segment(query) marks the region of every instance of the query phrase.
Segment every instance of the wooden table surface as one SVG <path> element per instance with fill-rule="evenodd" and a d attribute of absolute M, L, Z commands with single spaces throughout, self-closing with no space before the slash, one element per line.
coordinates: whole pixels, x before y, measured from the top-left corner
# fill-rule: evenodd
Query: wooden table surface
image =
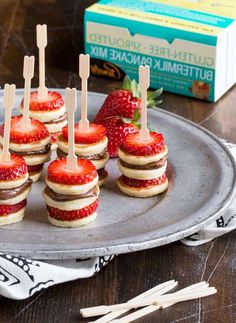
<path fill-rule="evenodd" d="M 187 247 L 178 242 L 154 249 L 118 256 L 96 276 L 89 279 L 62 284 L 40 292 L 29 299 L 24 301 L 16 301 L 0 298 L 0 322 L 42 323 L 47 322 L 87 322 L 79 317 L 79 309 L 86 306 L 110 303 L 123 302 L 161 282 L 174 278 L 179 281 L 181 287 L 206 279 L 210 284 L 218 289 L 218 294 L 201 301 L 196 300 L 181 304 L 146 317 L 138 322 L 202 322 L 211 323 L 215 322 L 232 323 L 236 321 L 236 233 L 234 232 L 199 247 Z M 37 54 L 35 43 L 35 24 L 40 23 L 48 23 L 48 45 L 46 55 L 46 82 L 48 87 L 80 86 L 77 73 L 78 67 L 78 55 L 82 50 L 83 46 L 82 31 L 83 8 L 96 1 L 68 0 L 0 0 L 0 84 L 2 88 L 5 82 L 14 82 L 19 87 L 23 87 L 22 68 L 24 54 Z M 236 88 L 232 88 L 218 103 L 208 103 L 181 96 L 165 93 L 162 108 L 176 113 L 196 122 L 209 129 L 221 137 L 236 142 Z M 89 87 L 91 91 L 107 93 L 118 84 L 114 81 L 91 77 Z M 37 86 L 35 79 L 32 86 Z M 36 81 L 38 75 L 36 70 Z"/>

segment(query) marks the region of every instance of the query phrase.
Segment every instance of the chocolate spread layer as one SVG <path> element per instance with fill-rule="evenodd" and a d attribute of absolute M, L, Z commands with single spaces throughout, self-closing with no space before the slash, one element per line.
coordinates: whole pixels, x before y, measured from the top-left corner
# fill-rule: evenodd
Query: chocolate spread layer
<path fill-rule="evenodd" d="M 0 200 L 6 200 L 11 199 L 15 197 L 31 186 L 31 185 L 33 182 L 29 177 L 28 179 L 24 184 L 19 187 L 10 189 L 1 189 L 0 192 Z"/>
<path fill-rule="evenodd" d="M 52 124 L 59 123 L 67 119 L 67 114 L 66 113 L 56 119 L 55 119 L 51 121 L 45 123 L 47 124 Z"/>
<path fill-rule="evenodd" d="M 29 171 L 29 175 L 32 176 L 36 175 L 37 173 L 38 175 L 41 170 L 37 170 L 39 171 Z"/>
<path fill-rule="evenodd" d="M 29 174 L 31 175 L 31 174 L 35 173 L 35 174 L 42 170 L 44 166 L 44 163 L 36 165 L 31 165 L 31 166 L 29 165 L 27 166 Z"/>
<path fill-rule="evenodd" d="M 106 168 L 104 168 L 97 170 L 97 172 L 99 177 L 99 181 L 103 180 L 104 179 L 108 176 L 108 172 L 104 169 Z"/>
<path fill-rule="evenodd" d="M 167 160 L 167 156 L 166 156 L 161 159 L 157 161 L 149 163 L 145 165 L 133 165 L 129 164 L 122 160 L 121 159 L 119 160 L 122 166 L 133 169 L 142 170 L 148 170 L 157 169 L 164 166 Z"/>
<path fill-rule="evenodd" d="M 22 152 L 16 151 L 18 152 L 10 150 L 10 152 L 16 155 L 26 156 L 37 155 L 45 154 L 49 153 L 49 152 L 51 149 L 51 143 L 48 144 L 42 149 L 35 151 L 26 151 Z"/>
<path fill-rule="evenodd" d="M 90 160 L 97 160 L 104 159 L 106 157 L 107 153 L 107 149 L 105 147 L 104 151 L 99 154 L 97 154 L 89 156 L 80 156 L 76 155 L 80 158 Z M 67 156 L 67 154 L 59 148 L 57 148 L 57 154 L 59 158 L 61 158 Z"/>
<path fill-rule="evenodd" d="M 44 193 L 50 197 L 52 199 L 56 201 L 61 202 L 71 201 L 84 198 L 94 197 L 98 195 L 98 191 L 96 186 L 86 193 L 77 195 L 72 195 L 60 194 L 55 192 L 50 188 L 47 185 L 44 190 Z"/>

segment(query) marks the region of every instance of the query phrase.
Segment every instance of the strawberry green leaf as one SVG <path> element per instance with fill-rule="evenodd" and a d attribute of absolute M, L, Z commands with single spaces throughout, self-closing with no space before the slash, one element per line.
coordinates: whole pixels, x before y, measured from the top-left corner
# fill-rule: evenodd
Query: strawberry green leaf
<path fill-rule="evenodd" d="M 131 81 L 129 77 L 129 76 L 126 75 L 123 80 L 123 84 L 122 88 L 126 90 L 129 90 L 130 92 L 131 88 Z"/>
<path fill-rule="evenodd" d="M 133 97 L 140 98 L 140 92 L 138 88 L 138 82 L 137 84 L 136 80 L 132 80 L 131 83 L 131 89 Z"/>
<path fill-rule="evenodd" d="M 158 89 L 153 92 L 152 99 L 154 99 L 154 100 L 158 98 L 163 92 L 163 88 L 159 88 L 161 89 Z"/>
<path fill-rule="evenodd" d="M 148 104 L 148 108 L 152 108 L 157 106 L 162 103 L 162 100 L 158 100 L 158 99 L 163 92 L 163 88 L 159 88 L 161 89 L 158 89 L 154 91 L 148 91 L 147 96 Z"/>
<path fill-rule="evenodd" d="M 122 88 L 124 89 L 132 92 L 133 97 L 141 99 L 141 93 L 139 87 L 139 85 L 135 79 L 132 80 L 126 75 L 123 81 L 123 85 Z M 147 93 L 148 107 L 152 107 L 156 106 L 162 102 L 161 100 L 157 100 L 163 92 L 163 88 L 160 88 L 154 91 L 147 91 Z"/>
<path fill-rule="evenodd" d="M 149 100 L 148 103 L 147 107 L 149 108 L 153 108 L 158 106 L 158 105 L 162 103 L 162 100 Z"/>
<path fill-rule="evenodd" d="M 153 95 L 153 91 L 147 91 L 147 100 L 151 100 Z"/>
<path fill-rule="evenodd" d="M 140 123 L 132 120 L 132 124 L 135 125 L 139 130 L 141 127 Z"/>
<path fill-rule="evenodd" d="M 136 122 L 140 119 L 140 116 L 139 109 L 137 108 L 134 113 L 133 120 L 131 121 Z"/>
<path fill-rule="evenodd" d="M 127 124 L 133 123 L 132 122 L 132 120 L 128 118 L 122 117 L 122 121 Z"/>
<path fill-rule="evenodd" d="M 154 100 L 158 98 L 163 92 L 163 88 L 159 88 L 161 89 L 158 89 L 154 91 L 149 91 L 147 92 L 147 96 L 148 100 L 152 100 L 152 99 Z"/>

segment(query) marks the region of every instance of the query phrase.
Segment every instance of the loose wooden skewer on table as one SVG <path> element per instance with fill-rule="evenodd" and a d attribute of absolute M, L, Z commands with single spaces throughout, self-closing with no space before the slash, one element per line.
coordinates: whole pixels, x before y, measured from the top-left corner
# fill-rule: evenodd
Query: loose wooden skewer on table
<path fill-rule="evenodd" d="M 36 26 L 37 46 L 39 49 L 39 79 L 38 96 L 39 100 L 43 100 L 47 99 L 48 95 L 48 90 L 46 86 L 45 85 L 45 48 L 47 45 L 47 25 L 39 25 L 39 24 Z"/>
<path fill-rule="evenodd" d="M 88 317 L 102 315 L 115 311 L 128 310 L 135 308 L 143 307 L 153 305 L 161 308 L 167 303 L 175 303 L 189 300 L 202 297 L 205 297 L 216 293 L 216 289 L 212 287 L 209 287 L 205 284 L 206 285 L 196 290 L 188 290 L 180 294 L 176 293 L 168 294 L 159 296 L 151 297 L 147 299 L 139 300 L 138 301 L 119 304 L 107 306 L 105 305 L 100 306 L 81 309 L 80 313 L 81 313 L 83 317 Z"/>
<path fill-rule="evenodd" d="M 24 56 L 24 63 L 23 72 L 23 76 L 25 80 L 24 88 L 24 98 L 23 115 L 21 125 L 22 130 L 29 131 L 30 129 L 29 109 L 30 101 L 31 80 L 33 78 L 34 72 L 34 64 L 35 60 L 34 56 Z"/>
<path fill-rule="evenodd" d="M 10 162 L 10 156 L 9 147 L 10 137 L 11 117 L 11 113 L 15 103 L 15 91 L 16 87 L 15 84 L 5 84 L 4 88 L 4 92 L 3 103 L 5 110 L 5 120 L 4 133 L 3 144 L 3 148 L 1 156 L 1 161 L 2 163 L 6 163 Z"/>
<path fill-rule="evenodd" d="M 90 57 L 88 54 L 84 55 L 85 54 L 80 54 L 79 57 L 79 73 L 81 80 L 81 85 L 82 83 L 81 90 L 81 119 L 79 122 L 79 128 L 83 131 L 88 131 L 89 129 L 89 122 L 87 118 L 87 82 L 90 72 Z"/>
<path fill-rule="evenodd" d="M 177 286 L 178 284 L 178 282 L 174 280 L 171 280 L 160 284 L 145 292 L 139 295 L 128 301 L 128 303 L 130 303 L 144 299 L 152 295 L 154 295 L 158 296 L 163 294 L 171 290 Z M 112 312 L 100 318 L 95 321 L 92 322 L 96 323 L 105 323 L 109 322 L 122 315 L 129 311 L 130 310 L 124 310 L 120 311 Z"/>
<path fill-rule="evenodd" d="M 76 110 L 77 104 L 77 95 L 76 90 L 75 88 L 69 89 L 71 88 L 66 88 L 65 92 L 66 96 L 65 99 L 67 115 L 68 115 L 68 141 L 69 149 L 68 154 L 66 158 L 67 166 L 67 168 L 74 171 L 78 168 L 77 163 L 77 156 L 75 155 L 74 134 L 74 115 Z"/>
<path fill-rule="evenodd" d="M 143 65 L 139 66 L 139 86 L 141 93 L 141 127 L 139 131 L 139 136 L 140 140 L 144 141 L 149 139 L 150 137 L 149 131 L 147 127 L 147 89 L 149 88 L 150 82 L 150 71 L 149 66 L 141 66 Z"/>
<path fill-rule="evenodd" d="M 168 303 L 164 304 L 160 307 L 160 306 L 151 305 L 143 308 L 132 313 L 121 318 L 121 319 L 114 320 L 111 322 L 118 323 L 122 323 L 133 322 L 133 321 L 138 319 L 160 309 L 161 308 L 163 309 L 171 306 L 175 304 L 173 301 L 172 303 Z M 176 292 L 176 295 L 180 295 L 185 293 L 186 292 L 191 291 L 195 291 L 200 290 L 204 287 L 208 287 L 210 285 L 209 284 L 205 282 L 201 282 L 187 287 Z"/>

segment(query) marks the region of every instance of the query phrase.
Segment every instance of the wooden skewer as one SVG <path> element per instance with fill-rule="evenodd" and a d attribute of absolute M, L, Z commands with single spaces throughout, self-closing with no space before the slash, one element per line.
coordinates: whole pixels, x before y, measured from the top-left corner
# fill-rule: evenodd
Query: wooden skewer
<path fill-rule="evenodd" d="M 115 323 L 124 323 L 131 322 L 135 320 L 151 313 L 160 309 L 160 306 L 151 305 L 136 311 L 121 318 L 113 321 Z M 186 293 L 184 292 L 188 291 L 194 290 L 193 291 L 201 290 L 204 286 L 205 288 L 209 286 L 209 284 L 205 282 L 201 282 L 187 287 L 176 292 L 176 295 L 180 295 Z M 176 303 L 167 303 L 163 305 L 162 306 L 163 309 L 173 305 Z M 113 312 L 111 314 L 115 313 L 117 312 Z"/>
<path fill-rule="evenodd" d="M 66 88 L 66 96 L 65 100 L 67 113 L 68 117 L 68 130 L 69 134 L 68 137 L 68 141 L 69 149 L 67 157 L 67 168 L 73 171 L 74 171 L 78 168 L 77 163 L 77 155 L 76 157 L 75 153 L 74 136 L 75 138 L 74 131 L 74 114 L 76 110 L 77 104 L 77 95 L 76 90 L 75 88 L 69 89 L 71 88 Z"/>
<path fill-rule="evenodd" d="M 149 297 L 144 300 L 152 301 L 156 301 L 157 297 L 155 296 L 169 296 L 167 297 L 174 295 L 179 295 L 179 292 L 183 291 L 184 289 L 188 291 L 193 290 L 193 292 L 199 291 L 197 292 L 204 291 L 209 287 L 209 284 L 205 282 L 201 282 L 196 284 L 186 287 L 188 288 L 185 288 L 173 293 L 164 295 L 163 294 L 159 295 L 154 294 L 149 296 Z"/>
<path fill-rule="evenodd" d="M 42 100 L 47 99 L 48 95 L 48 90 L 45 85 L 45 48 L 47 45 L 47 24 L 41 25 L 38 24 L 36 27 L 37 42 L 37 46 L 39 49 L 39 79 L 38 96 L 39 100 Z"/>
<path fill-rule="evenodd" d="M 89 129 L 89 122 L 87 118 L 87 82 L 90 72 L 90 57 L 88 54 L 84 55 L 85 54 L 80 54 L 79 57 L 79 73 L 81 80 L 82 84 L 81 89 L 81 119 L 79 122 L 79 126 L 82 131 L 88 131 Z"/>
<path fill-rule="evenodd" d="M 153 306 L 154 305 L 162 307 L 165 303 L 169 303 L 185 301 L 197 298 L 204 297 L 211 295 L 216 293 L 218 291 L 213 287 L 209 287 L 205 289 L 204 290 L 194 291 L 181 295 L 174 295 L 176 294 L 168 295 L 164 295 L 160 296 L 160 298 L 153 302 Z"/>
<path fill-rule="evenodd" d="M 162 309 L 170 306 L 178 302 L 185 301 L 186 301 L 197 298 L 204 297 L 214 294 L 216 291 L 212 292 L 208 291 L 207 293 L 205 290 L 204 294 L 202 291 L 202 295 L 199 291 L 199 296 L 194 297 L 193 293 L 191 298 L 186 295 L 182 295 L 180 294 L 177 301 L 172 301 L 174 302 L 158 305 L 159 306 L 153 305 L 149 306 L 135 312 L 120 319 L 112 321 L 115 323 L 124 323 L 131 322 L 135 320 L 161 308 L 163 308 Z"/>
<path fill-rule="evenodd" d="M 5 84 L 4 88 L 4 92 L 3 103 L 5 110 L 5 122 L 4 129 L 3 148 L 1 158 L 1 163 L 6 163 L 10 162 L 10 156 L 9 147 L 10 137 L 11 117 L 11 112 L 14 106 L 15 102 L 15 91 L 16 87 L 15 84 Z"/>
<path fill-rule="evenodd" d="M 158 306 L 160 307 L 166 303 L 175 303 L 202 297 L 208 296 L 213 294 L 217 292 L 215 288 L 208 287 L 210 288 L 204 288 L 204 290 L 194 291 L 184 293 L 186 294 L 180 295 L 176 295 L 176 293 L 163 295 L 158 297 L 153 301 L 152 299 L 139 301 L 130 303 L 125 303 L 108 306 L 102 305 L 104 306 L 90 307 L 92 308 L 82 309 L 81 312 L 82 316 L 85 317 L 95 316 L 102 315 L 106 314 L 112 311 L 118 311 L 126 309 L 129 310 L 135 308 L 147 306 L 152 305 Z"/>
<path fill-rule="evenodd" d="M 143 65 L 139 66 L 139 87 L 141 91 L 141 128 L 139 131 L 139 136 L 140 140 L 144 141 L 149 139 L 150 135 L 149 136 L 149 131 L 147 127 L 147 89 L 149 88 L 150 82 L 150 71 L 149 66 L 141 66 Z"/>
<path fill-rule="evenodd" d="M 21 124 L 21 128 L 24 130 L 28 131 L 30 128 L 29 110 L 30 100 L 31 78 L 32 80 L 34 73 L 34 64 L 35 60 L 34 56 L 25 56 L 24 59 L 23 76 L 25 80 L 25 86 L 24 84 L 25 89 L 24 94 L 24 99 L 23 116 Z"/>
<path fill-rule="evenodd" d="M 202 297 L 205 297 L 213 294 L 217 292 L 215 288 L 209 288 L 202 291 L 187 293 L 183 295 L 179 295 L 169 294 L 161 296 L 154 301 L 152 300 L 145 300 L 133 303 L 132 304 L 128 303 L 119 304 L 108 306 L 100 306 L 92 308 L 84 309 L 81 313 L 83 317 L 86 317 L 102 315 L 106 314 L 112 311 L 119 311 L 123 309 L 125 309 L 130 310 L 134 308 L 143 307 L 151 305 L 154 305 L 160 308 L 166 304 L 167 303 L 175 303 L 189 300 Z"/>
<path fill-rule="evenodd" d="M 128 301 L 128 303 L 132 303 L 133 302 L 144 299 L 152 295 L 156 295 L 157 296 L 161 295 L 171 290 L 175 287 L 177 286 L 178 282 L 174 281 L 176 280 L 171 280 L 166 282 L 165 282 L 156 286 L 141 294 Z M 112 312 L 102 317 L 95 321 L 93 322 L 100 323 L 106 323 L 111 321 L 123 314 L 127 312 L 129 310 L 124 310 L 120 311 Z"/>

